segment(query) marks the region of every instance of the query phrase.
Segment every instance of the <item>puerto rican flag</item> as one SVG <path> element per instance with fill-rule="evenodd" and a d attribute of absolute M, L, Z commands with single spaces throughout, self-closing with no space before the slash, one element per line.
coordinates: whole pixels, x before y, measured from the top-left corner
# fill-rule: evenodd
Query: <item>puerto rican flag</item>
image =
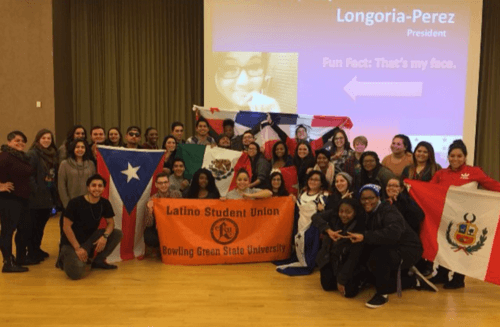
<path fill-rule="evenodd" d="M 223 121 L 226 119 L 231 119 L 235 122 L 234 135 L 240 135 L 259 124 L 261 125 L 259 133 L 255 135 L 256 141 L 261 147 L 264 146 L 266 158 L 270 159 L 272 156 L 272 147 L 279 139 L 278 135 L 267 123 L 269 117 L 276 124 L 293 140 L 297 125 L 304 125 L 308 130 L 308 136 L 313 142 L 320 143 L 313 146 L 313 150 L 321 148 L 323 144 L 320 137 L 335 127 L 341 127 L 345 129 L 351 129 L 354 125 L 349 117 L 341 116 L 332 116 L 304 115 L 284 113 L 269 113 L 246 111 L 227 111 L 216 108 L 207 108 L 194 105 L 192 110 L 195 110 L 209 122 L 211 128 L 218 134 L 223 134 Z M 293 155 L 294 147 L 286 142 L 290 150 L 290 155 Z"/>
<path fill-rule="evenodd" d="M 424 248 L 423 257 L 452 270 L 468 276 L 500 285 L 500 192 L 477 190 L 477 183 L 449 187 L 412 180 L 404 180 L 409 186 L 410 194 L 425 212 L 425 218 L 422 225 L 420 237 Z"/>
<path fill-rule="evenodd" d="M 156 188 L 154 184 L 154 176 L 163 170 L 164 150 L 139 150 L 104 146 L 98 145 L 97 162 L 98 172 L 106 180 L 107 184 L 102 196 L 110 201 L 115 214 L 114 220 L 115 228 L 123 230 L 123 238 L 121 243 L 107 259 L 108 263 L 123 260 L 127 260 L 143 256 L 145 248 L 144 239 L 144 214 L 147 202 L 152 194 L 156 193 Z M 105 226 L 105 222 L 101 220 L 101 224 Z"/>

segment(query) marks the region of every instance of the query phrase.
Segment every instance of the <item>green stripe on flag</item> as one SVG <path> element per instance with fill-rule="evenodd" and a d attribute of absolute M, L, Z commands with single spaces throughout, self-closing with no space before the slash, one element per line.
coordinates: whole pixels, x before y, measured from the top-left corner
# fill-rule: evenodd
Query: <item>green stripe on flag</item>
<path fill-rule="evenodd" d="M 196 171 L 202 167 L 206 147 L 205 145 L 189 144 L 181 144 L 177 145 L 176 158 L 182 158 L 185 163 L 186 169 L 184 177 L 190 180 Z"/>

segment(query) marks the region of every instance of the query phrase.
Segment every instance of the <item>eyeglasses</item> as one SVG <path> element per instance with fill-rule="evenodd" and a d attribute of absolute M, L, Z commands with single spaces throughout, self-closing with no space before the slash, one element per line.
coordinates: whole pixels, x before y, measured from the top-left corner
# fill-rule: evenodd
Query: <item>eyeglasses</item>
<path fill-rule="evenodd" d="M 169 182 L 167 181 L 163 182 L 156 182 L 156 184 L 161 185 L 169 184 Z"/>
<path fill-rule="evenodd" d="M 377 198 L 375 196 L 371 196 L 371 197 L 360 198 L 361 203 L 362 202 L 372 201 Z"/>
<path fill-rule="evenodd" d="M 334 138 L 335 141 L 342 140 L 344 140 L 344 137 L 338 137 Z"/>
<path fill-rule="evenodd" d="M 140 133 L 136 132 L 130 132 L 127 134 L 131 137 L 140 137 Z"/>
<path fill-rule="evenodd" d="M 398 188 L 401 186 L 398 184 L 388 184 L 387 187 Z"/>
<path fill-rule="evenodd" d="M 223 78 L 228 79 L 232 79 L 236 78 L 240 75 L 243 70 L 246 71 L 247 75 L 251 77 L 259 77 L 263 75 L 264 71 L 263 67 L 259 64 L 254 64 L 242 67 L 234 65 L 223 66 L 218 68 L 218 74 Z"/>

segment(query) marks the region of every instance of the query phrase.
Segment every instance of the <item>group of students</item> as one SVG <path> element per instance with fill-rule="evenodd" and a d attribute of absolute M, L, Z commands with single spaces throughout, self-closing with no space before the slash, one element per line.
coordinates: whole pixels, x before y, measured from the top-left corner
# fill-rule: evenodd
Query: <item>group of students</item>
<path fill-rule="evenodd" d="M 500 183 L 490 178 L 479 168 L 466 165 L 467 149 L 461 140 L 453 141 L 448 150 L 449 167 L 443 170 L 436 162 L 432 144 L 420 141 L 413 153 L 410 138 L 401 134 L 394 136 L 390 154 L 381 161 L 374 151 L 365 151 L 369 141 L 363 136 L 355 137 L 352 148 L 345 132 L 340 128 L 334 128 L 316 140 L 309 140 L 306 126 L 297 126 L 294 137 L 290 137 L 271 121 L 268 122 L 282 139 L 275 143 L 268 159 L 254 139 L 261 125 L 235 136 L 233 120 L 223 121 L 223 135 L 214 135 L 207 121 L 201 118 L 196 121 L 196 135 L 183 141 L 184 125 L 179 122 L 172 123 L 171 132 L 158 147 L 158 130 L 149 127 L 145 133 L 145 143 L 141 144 L 141 129 L 137 126 L 128 127 L 124 138 L 118 128 L 110 128 L 106 134 L 102 127 L 93 127 L 90 132 L 91 144 L 87 143 L 87 132 L 82 125 L 73 126 L 61 147 L 57 150 L 52 132 L 45 129 L 38 132 L 27 154 L 23 151 L 28 139 L 21 131 L 8 133 L 8 143 L 0 148 L 0 212 L 1 224 L 0 245 L 4 259 L 3 272 L 27 272 L 26 265 L 37 264 L 49 255 L 40 248 L 44 228 L 54 206 L 62 208 L 60 254 L 56 264 L 72 278 L 79 279 L 83 270 L 81 262 L 85 264 L 93 249 L 102 254 L 92 264 L 96 268 L 113 269 L 117 267 L 104 262 L 106 256 L 120 241 L 121 233 L 113 227 L 111 207 L 100 197 L 105 181 L 96 177 L 95 151 L 98 144 L 137 149 L 165 149 L 164 171 L 155 177 L 158 193 L 152 197 L 203 199 L 253 199 L 277 196 L 289 196 L 281 168 L 296 167 L 298 186 L 292 258 L 276 263 L 279 272 L 289 275 L 310 274 L 317 265 L 320 269 L 321 284 L 325 290 L 338 290 L 346 297 L 354 297 L 365 284 L 372 283 L 378 292 L 366 304 L 371 308 L 386 304 L 388 294 L 410 287 L 437 290 L 434 284 L 443 283 L 449 289 L 464 287 L 464 276 L 456 273 L 449 280 L 449 271 L 442 266 L 430 281 L 423 277 L 432 273 L 432 264 L 422 259 L 422 247 L 418 235 L 424 213 L 405 191 L 403 180 L 409 178 L 449 186 L 477 182 L 486 189 L 500 192 Z M 202 168 L 189 180 L 183 177 L 186 169 L 184 161 L 176 156 L 177 146 L 184 143 L 217 146 L 246 152 L 251 162 L 251 171 L 241 170 L 236 173 L 236 188 L 222 197 L 209 170 Z M 153 248 L 159 246 L 152 201 L 148 201 L 145 217 L 145 243 Z M 109 227 L 101 231 L 88 219 L 92 227 L 82 234 L 76 227 L 81 207 L 88 205 L 88 218 L 106 218 Z M 12 237 L 16 230 L 16 258 L 12 254 Z M 113 244 L 105 245 L 110 236 Z M 70 258 L 65 265 L 64 257 Z"/>

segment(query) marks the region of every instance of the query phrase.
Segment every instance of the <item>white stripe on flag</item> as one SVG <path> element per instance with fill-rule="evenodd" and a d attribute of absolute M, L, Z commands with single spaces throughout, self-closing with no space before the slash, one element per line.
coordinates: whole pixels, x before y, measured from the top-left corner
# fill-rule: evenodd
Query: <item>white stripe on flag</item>
<path fill-rule="evenodd" d="M 147 186 L 137 204 L 136 215 L 136 224 L 134 246 L 134 253 L 135 257 L 143 256 L 145 252 L 144 233 L 145 228 L 144 221 L 144 216 L 146 208 L 147 201 L 148 201 L 151 195 L 151 191 L 153 179 L 152 177 Z"/>
<path fill-rule="evenodd" d="M 216 184 L 221 196 L 225 196 L 227 193 L 232 181 L 235 172 L 233 171 L 223 174 L 222 171 L 226 168 L 222 166 L 223 162 L 219 162 L 220 166 L 221 165 L 220 169 L 221 175 L 216 173 L 213 171 L 219 169 L 216 166 L 215 160 L 229 160 L 231 163 L 231 169 L 233 169 L 241 156 L 242 156 L 242 152 L 238 151 L 230 150 L 217 147 L 212 148 L 207 145 L 205 152 L 203 160 L 202 167 L 212 171 L 216 181 Z"/>
<path fill-rule="evenodd" d="M 481 190 L 472 190 L 469 188 L 451 186 L 448 190 L 438 233 L 438 243 L 439 247 L 435 262 L 452 270 L 479 279 L 484 280 L 486 275 L 497 227 L 500 211 L 500 193 Z M 467 221 L 472 221 L 474 214 L 476 219 L 472 227 L 477 229 L 475 241 L 470 246 L 478 245 L 483 234 L 483 230 L 487 229 L 486 240 L 481 248 L 468 254 L 464 249 L 459 250 L 449 242 L 459 245 L 461 245 L 455 238 L 455 233 L 459 223 L 465 223 L 464 217 L 467 213 Z M 447 231 L 451 222 L 451 229 Z"/>
<path fill-rule="evenodd" d="M 121 230 L 122 230 L 122 223 L 123 203 L 114 183 L 112 176 L 110 174 L 109 181 L 109 200 L 112 206 L 113 210 L 115 214 L 114 219 L 115 228 Z M 107 257 L 106 261 L 109 263 L 117 262 L 121 261 L 120 250 L 120 246 L 117 246 L 113 252 Z"/>

